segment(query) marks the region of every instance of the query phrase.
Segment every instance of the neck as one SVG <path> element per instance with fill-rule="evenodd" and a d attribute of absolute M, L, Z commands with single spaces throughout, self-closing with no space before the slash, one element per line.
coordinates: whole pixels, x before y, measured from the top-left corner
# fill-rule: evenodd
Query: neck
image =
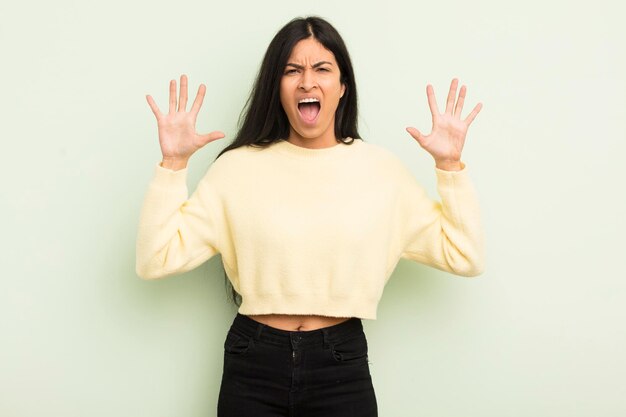
<path fill-rule="evenodd" d="M 313 148 L 296 145 L 287 140 L 279 140 L 272 145 L 273 149 L 274 149 L 281 153 L 289 155 L 292 157 L 312 160 L 319 159 L 330 159 L 339 158 L 343 155 L 346 156 L 352 153 L 351 151 L 357 147 L 359 147 L 361 140 L 355 140 L 349 137 L 346 140 L 347 144 L 341 141 L 337 142 L 334 146 L 330 146 L 318 148 Z"/>
<path fill-rule="evenodd" d="M 329 131 L 318 137 L 312 138 L 303 137 L 296 132 L 292 129 L 291 129 L 289 137 L 287 140 L 291 144 L 305 148 L 314 149 L 321 149 L 336 146 L 339 142 L 336 137 L 334 133 L 334 129 L 329 129 Z"/>

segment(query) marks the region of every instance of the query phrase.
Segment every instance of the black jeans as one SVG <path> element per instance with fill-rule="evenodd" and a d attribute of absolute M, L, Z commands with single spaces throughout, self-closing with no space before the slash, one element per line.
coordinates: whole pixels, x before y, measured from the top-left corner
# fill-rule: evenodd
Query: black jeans
<path fill-rule="evenodd" d="M 377 417 L 377 403 L 369 369 L 367 341 L 363 329 L 361 319 L 354 317 L 335 325 L 310 331 L 287 331 L 262 324 L 245 315 L 237 314 L 224 341 L 224 366 L 217 407 L 217 417 L 224 417 Z"/>

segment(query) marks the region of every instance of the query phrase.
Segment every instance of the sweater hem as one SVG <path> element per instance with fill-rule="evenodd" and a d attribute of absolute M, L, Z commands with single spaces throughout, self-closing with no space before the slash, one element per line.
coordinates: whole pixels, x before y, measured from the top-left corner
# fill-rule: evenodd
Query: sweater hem
<path fill-rule="evenodd" d="M 377 301 L 373 301 L 373 307 L 358 305 L 353 304 L 357 302 L 362 305 L 363 300 L 345 299 L 322 300 L 314 297 L 277 297 L 273 296 L 271 300 L 269 298 L 256 298 L 248 296 L 242 296 L 242 303 L 238 310 L 239 314 L 250 315 L 275 314 L 302 315 L 318 315 L 328 317 L 354 317 L 371 320 L 376 320 Z"/>

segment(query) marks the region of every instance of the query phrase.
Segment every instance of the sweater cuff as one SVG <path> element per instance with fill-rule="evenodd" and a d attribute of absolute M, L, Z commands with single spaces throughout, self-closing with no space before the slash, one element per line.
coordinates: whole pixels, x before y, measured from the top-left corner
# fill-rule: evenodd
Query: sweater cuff
<path fill-rule="evenodd" d="M 155 167 L 154 175 L 153 180 L 153 184 L 163 187 L 168 188 L 174 188 L 182 186 L 186 186 L 186 182 L 188 171 L 188 166 L 180 170 L 172 170 L 161 166 L 161 162 L 158 162 Z"/>
<path fill-rule="evenodd" d="M 445 186 L 451 186 L 464 184 L 468 182 L 469 180 L 468 170 L 465 163 L 461 162 L 461 170 L 457 171 L 453 171 L 443 170 L 439 168 L 435 167 L 435 170 L 438 184 Z"/>

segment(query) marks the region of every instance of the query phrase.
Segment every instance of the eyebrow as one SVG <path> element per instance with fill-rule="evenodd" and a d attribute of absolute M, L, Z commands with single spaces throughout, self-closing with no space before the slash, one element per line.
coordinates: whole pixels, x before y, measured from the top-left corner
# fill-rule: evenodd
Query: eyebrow
<path fill-rule="evenodd" d="M 324 64 L 334 65 L 330 62 L 326 61 L 321 61 L 319 62 L 318 62 L 313 65 L 312 64 L 312 68 L 316 68 Z M 292 66 L 299 69 L 303 69 L 304 67 L 304 66 L 293 63 L 287 63 L 286 66 Z"/>

